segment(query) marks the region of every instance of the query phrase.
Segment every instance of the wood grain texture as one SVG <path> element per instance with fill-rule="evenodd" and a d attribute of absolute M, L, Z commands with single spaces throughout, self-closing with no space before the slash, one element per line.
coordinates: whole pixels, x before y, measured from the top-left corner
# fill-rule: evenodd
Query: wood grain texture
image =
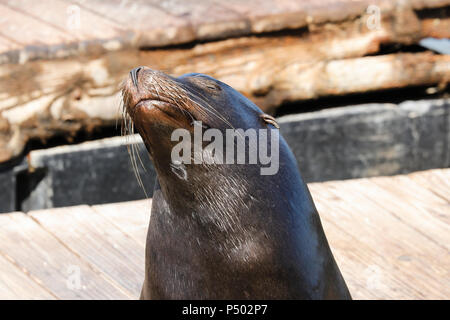
<path fill-rule="evenodd" d="M 102 215 L 93 210 L 88 206 L 77 206 L 58 209 L 35 211 L 29 214 L 35 219 L 47 230 L 54 234 L 57 238 L 74 252 L 96 268 L 123 288 L 125 288 L 129 295 L 135 298 L 139 296 L 144 277 L 144 245 L 136 241 L 119 229 Z"/>
<path fill-rule="evenodd" d="M 449 0 L 423 1 L 419 0 L 401 1 L 371 0 L 300 0 L 294 1 L 258 0 L 206 1 L 156 0 L 140 1 L 116 0 L 112 1 L 90 0 L 53 0 L 42 2 L 27 0 L 14 1 L 2 0 L 0 4 L 2 37 L 10 43 L 0 54 L 13 50 L 27 52 L 30 57 L 48 58 L 52 56 L 67 56 L 88 52 L 104 52 L 129 46 L 140 47 L 158 47 L 200 40 L 220 39 L 232 36 L 241 36 L 304 27 L 314 24 L 320 24 L 354 19 L 364 14 L 369 5 L 377 5 L 385 16 L 390 12 L 397 12 L 397 16 L 404 17 L 414 9 L 435 8 L 443 7 L 450 4 Z M 438 29 L 436 23 L 430 24 L 429 28 Z M 408 23 L 411 19 L 402 19 Z M 38 49 L 47 46 L 47 50 Z"/>
<path fill-rule="evenodd" d="M 414 190 L 421 196 L 419 200 L 403 194 L 405 186 L 397 182 L 405 176 L 361 179 L 310 184 L 309 186 L 325 226 L 335 225 L 352 237 L 355 244 L 352 250 L 352 244 L 339 240 L 334 244 L 334 237 L 343 237 L 334 231 L 326 233 L 332 247 L 338 250 L 353 251 L 357 255 L 362 254 L 361 249 L 366 246 L 375 252 L 372 258 L 380 257 L 380 262 L 366 265 L 366 269 L 359 271 L 359 275 L 368 274 L 370 280 L 367 284 L 364 294 L 379 298 L 379 290 L 388 292 L 395 299 L 415 298 L 422 299 L 447 299 L 450 295 L 450 275 L 449 271 L 450 259 L 448 249 L 450 225 L 432 216 L 438 214 L 446 217 L 450 216 L 450 207 L 448 203 L 443 205 L 441 200 L 429 195 L 428 191 Z M 450 170 L 446 169 L 445 177 L 450 178 Z M 422 203 L 427 203 L 428 209 L 421 208 Z M 394 275 L 394 281 L 390 281 L 388 275 Z"/>
<path fill-rule="evenodd" d="M 107 279 L 79 256 L 28 216 L 22 213 L 15 213 L 6 215 L 0 215 L 0 254 L 6 257 L 22 270 L 37 283 L 47 288 L 50 293 L 60 299 L 122 299 L 131 298 L 120 287 Z M 71 276 L 76 269 L 80 276 L 80 286 L 70 286 Z"/>
<path fill-rule="evenodd" d="M 149 224 L 151 208 L 151 199 L 143 200 L 130 202 L 116 203 L 92 206 L 92 209 L 100 214 L 112 223 L 119 229 L 134 239 L 143 246 L 145 246 L 148 226 Z"/>
<path fill-rule="evenodd" d="M 450 0 L 423 1 L 351 0 L 301 0 L 295 1 L 255 0 L 211 1 L 151 0 L 147 1 L 55 0 L 40 2 L 28 0 L 12 1 L 2 0 L 0 4 L 0 127 L 0 163 L 19 156 L 30 139 L 46 140 L 60 134 L 68 138 L 80 131 L 89 131 L 96 127 L 114 124 L 119 115 L 120 97 L 118 93 L 121 82 L 132 68 L 143 64 L 177 76 L 190 72 L 206 73 L 230 85 L 245 95 L 267 112 L 273 112 L 281 104 L 295 101 L 420 85 L 445 87 L 450 80 L 450 57 L 429 52 L 382 54 L 384 46 L 396 48 L 416 44 L 420 39 L 431 36 L 443 38 L 450 37 L 450 18 L 445 8 L 450 4 Z M 369 4 L 380 8 L 380 20 L 377 27 L 369 27 L 368 22 L 371 15 L 367 11 Z M 430 11 L 423 8 L 436 8 Z"/>
<path fill-rule="evenodd" d="M 55 296 L 44 287 L 40 285 L 31 278 L 17 266 L 12 262 L 8 260 L 0 254 L 0 300 L 7 299 L 22 299 L 26 300 L 31 299 L 55 299 Z"/>
<path fill-rule="evenodd" d="M 436 169 L 404 175 L 308 184 L 333 253 L 354 299 L 450 299 L 450 258 L 448 249 L 450 229 L 449 219 L 450 215 L 450 169 Z M 137 298 L 143 278 L 145 233 L 150 213 L 151 199 L 124 203 L 91 206 L 83 206 L 32 212 L 30 218 L 21 213 L 0 215 L 0 268 L 5 271 L 0 274 L 0 297 L 5 299 L 24 298 L 72 298 L 76 299 L 125 298 L 111 288 L 111 282 L 123 288 L 128 297 Z M 72 264 L 81 266 L 84 289 L 77 293 L 67 289 L 67 266 Z"/>

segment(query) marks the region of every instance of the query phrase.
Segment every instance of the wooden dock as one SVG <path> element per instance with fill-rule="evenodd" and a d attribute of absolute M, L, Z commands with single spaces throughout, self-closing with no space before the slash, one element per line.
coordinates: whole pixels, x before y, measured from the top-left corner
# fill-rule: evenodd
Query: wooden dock
<path fill-rule="evenodd" d="M 355 299 L 450 299 L 450 169 L 438 169 L 398 176 L 315 183 L 309 185 L 329 241 L 337 261 Z M 138 297 L 143 279 L 145 238 L 149 218 L 151 199 L 131 202 L 91 206 L 80 206 L 37 211 L 26 214 L 20 212 L 0 215 L 0 299 L 134 299 Z"/>

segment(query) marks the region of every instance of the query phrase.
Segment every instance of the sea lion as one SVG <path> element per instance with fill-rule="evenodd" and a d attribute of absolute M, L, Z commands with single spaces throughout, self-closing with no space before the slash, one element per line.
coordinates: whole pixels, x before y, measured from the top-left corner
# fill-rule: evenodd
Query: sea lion
<path fill-rule="evenodd" d="M 122 93 L 127 129 L 132 123 L 141 136 L 152 159 L 157 173 L 157 180 L 154 192 L 146 245 L 145 279 L 140 299 L 351 299 L 350 294 L 330 249 L 310 193 L 299 172 L 296 160 L 282 136 L 278 134 L 279 168 L 273 175 L 261 175 L 261 164 L 218 164 L 202 163 L 181 164 L 173 161 L 171 150 L 180 142 L 171 140 L 174 130 L 181 128 L 193 133 L 200 121 L 205 132 L 209 127 L 224 132 L 229 128 L 275 130 L 277 126 L 275 119 L 263 113 L 255 104 L 226 84 L 206 75 L 193 73 L 175 77 L 143 66 L 131 71 L 123 86 Z M 244 151 L 248 157 L 254 150 L 249 146 Z M 265 143 L 269 145 L 275 142 L 267 139 Z"/>

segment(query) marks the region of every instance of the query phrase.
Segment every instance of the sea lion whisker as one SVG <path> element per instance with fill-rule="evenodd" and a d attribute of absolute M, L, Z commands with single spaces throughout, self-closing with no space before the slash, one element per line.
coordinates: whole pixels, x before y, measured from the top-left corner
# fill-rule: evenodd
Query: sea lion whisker
<path fill-rule="evenodd" d="M 155 85 L 152 86 L 155 88 L 158 98 L 158 100 L 163 101 L 160 96 L 159 91 Z M 164 91 L 160 84 L 159 85 L 159 81 L 156 79 L 154 82 L 155 84 L 159 86 L 162 91 L 164 92 Z"/>
<path fill-rule="evenodd" d="M 122 99 L 119 103 L 117 108 L 117 112 L 116 113 L 118 114 L 123 113 L 123 93 L 122 95 Z M 116 117 L 115 122 L 115 129 L 117 130 L 119 118 L 120 117 Z"/>
<path fill-rule="evenodd" d="M 136 159 L 136 155 L 141 165 L 145 172 L 147 172 L 139 153 L 136 149 L 136 144 L 131 141 L 130 140 L 134 131 L 134 123 L 130 115 L 125 111 L 122 118 L 122 135 L 126 136 L 127 149 L 135 176 L 137 180 L 138 184 L 142 189 L 146 197 L 149 198 L 148 194 L 146 190 L 139 172 L 137 163 Z"/>
<path fill-rule="evenodd" d="M 184 87 L 184 85 L 180 85 L 180 87 L 178 87 L 174 88 L 173 92 L 175 92 L 180 100 L 180 102 L 182 102 L 187 106 L 189 106 L 187 102 L 185 100 L 192 102 L 193 105 L 199 108 L 199 110 L 203 110 L 206 109 L 206 108 L 193 99 L 189 97 L 189 95 L 187 91 Z M 227 122 L 225 118 L 221 117 L 219 113 L 206 101 L 200 97 L 199 97 L 204 103 L 215 111 L 217 112 L 217 114 L 213 114 L 217 117 L 226 123 L 226 124 L 231 125 L 229 122 Z M 179 93 L 178 92 L 182 92 L 182 95 Z M 206 113 L 203 114 L 206 115 Z"/>
<path fill-rule="evenodd" d="M 189 101 L 191 101 L 194 105 L 198 107 L 202 110 L 210 113 L 215 116 L 220 120 L 221 120 L 230 127 L 230 128 L 235 129 L 233 125 L 226 119 L 214 108 L 206 101 L 203 101 L 208 107 L 212 109 L 212 111 L 201 104 L 192 99 L 193 98 L 188 97 Z"/>
<path fill-rule="evenodd" d="M 122 112 L 122 116 L 123 118 L 124 102 L 124 96 L 125 80 L 123 80 L 119 85 L 119 90 L 121 99 L 120 100 L 119 105 L 118 103 L 117 114 L 120 114 L 121 110 Z M 116 131 L 117 129 L 119 117 L 116 117 L 115 125 Z"/>
<path fill-rule="evenodd" d="M 144 193 L 146 198 L 149 198 L 139 172 L 136 160 L 135 148 L 135 144 L 133 142 L 131 145 L 131 159 L 134 173 L 139 185 L 142 189 Z M 130 146 L 130 144 L 127 145 Z"/>
<path fill-rule="evenodd" d="M 121 131 L 122 135 L 126 135 L 129 131 L 129 123 L 131 119 L 131 117 L 127 111 L 127 107 L 130 99 L 129 95 L 126 95 L 124 98 L 123 108 L 122 113 L 122 129 Z"/>
<path fill-rule="evenodd" d="M 141 146 L 140 144 L 135 144 L 134 146 L 137 157 L 140 163 L 142 168 L 143 168 L 144 172 L 147 172 L 146 167 L 144 165 L 139 153 Z"/>
<path fill-rule="evenodd" d="M 215 113 L 210 110 L 208 110 L 202 106 L 202 105 L 190 98 L 187 92 L 183 86 L 177 87 L 173 87 L 171 83 L 167 83 L 167 87 L 174 90 L 166 90 L 167 94 L 168 94 L 172 101 L 174 101 L 174 105 L 181 109 L 177 104 L 182 104 L 185 106 L 189 106 L 185 100 L 192 102 L 194 106 L 198 107 L 202 111 L 208 111 L 224 122 L 232 127 L 231 123 L 230 123 L 224 118 L 206 101 L 200 97 L 200 99 L 212 109 L 216 112 Z M 189 111 L 189 115 L 191 118 L 191 120 L 195 120 L 195 119 Z M 179 101 L 178 102 L 173 99 L 178 97 Z M 158 85 L 162 89 L 158 81 L 155 81 Z M 187 107 L 184 111 L 188 112 Z M 206 112 L 202 115 L 207 116 Z M 159 92 L 157 92 L 158 96 L 159 98 Z M 183 93 L 182 96 L 179 92 Z M 175 93 L 177 95 L 174 97 Z"/>
<path fill-rule="evenodd" d="M 220 117 L 218 116 L 223 121 L 234 129 L 235 129 L 232 124 L 221 115 L 207 100 L 203 94 L 199 93 L 196 92 L 195 94 L 193 93 L 191 94 L 195 97 L 201 100 L 201 102 L 205 103 L 207 106 L 216 112 L 218 113 L 216 114 L 221 116 Z"/>
<path fill-rule="evenodd" d="M 122 116 L 122 122 L 121 133 L 122 135 L 126 135 L 128 131 L 128 125 L 129 117 L 125 110 Z"/>

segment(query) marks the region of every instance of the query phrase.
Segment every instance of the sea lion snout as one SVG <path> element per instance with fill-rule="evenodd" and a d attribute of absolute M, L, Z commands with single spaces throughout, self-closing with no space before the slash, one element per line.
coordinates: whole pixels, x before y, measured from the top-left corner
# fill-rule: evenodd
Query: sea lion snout
<path fill-rule="evenodd" d="M 128 77 L 125 81 L 122 90 L 123 95 L 126 108 L 131 111 L 140 102 L 146 100 L 151 100 L 165 102 L 169 103 L 173 102 L 168 96 L 167 88 L 169 83 L 173 83 L 171 77 L 160 71 L 154 70 L 148 67 L 140 66 L 130 70 Z"/>
<path fill-rule="evenodd" d="M 162 77 L 163 73 L 152 69 L 145 66 L 140 66 L 130 70 L 128 78 L 125 82 L 124 89 L 130 93 L 136 95 L 140 90 L 144 86 L 149 83 L 156 81 L 158 77 Z"/>

